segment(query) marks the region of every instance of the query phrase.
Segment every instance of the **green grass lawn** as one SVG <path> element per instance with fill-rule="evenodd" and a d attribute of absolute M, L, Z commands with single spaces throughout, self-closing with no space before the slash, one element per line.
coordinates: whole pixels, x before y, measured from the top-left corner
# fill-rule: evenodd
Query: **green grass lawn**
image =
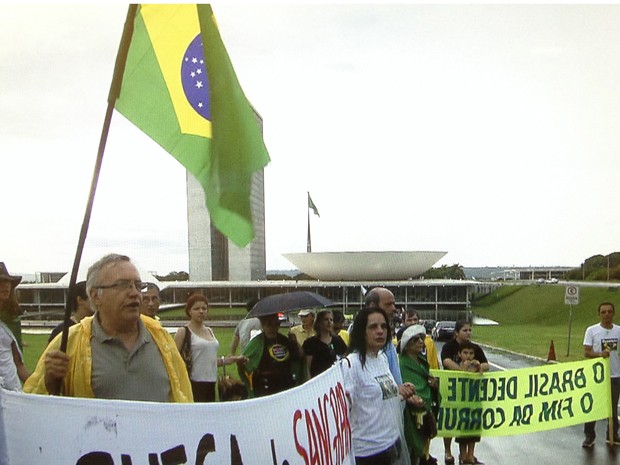
<path fill-rule="evenodd" d="M 49 335 L 29 334 L 24 333 L 22 336 L 24 347 L 23 352 L 25 365 L 32 371 L 36 365 L 37 362 L 40 355 L 46 347 Z"/>
<path fill-rule="evenodd" d="M 583 360 L 583 339 L 586 327 L 599 322 L 597 310 L 599 303 L 606 301 L 613 302 L 620 310 L 620 293 L 614 288 L 580 288 L 580 303 L 573 307 L 569 352 L 569 324 L 570 306 L 564 303 L 565 285 L 531 285 L 529 286 L 506 286 L 480 300 L 472 309 L 475 314 L 499 322 L 500 326 L 476 326 L 473 333 L 473 339 L 479 342 L 543 358 L 547 357 L 551 341 L 553 341 L 557 360 L 561 362 Z"/>

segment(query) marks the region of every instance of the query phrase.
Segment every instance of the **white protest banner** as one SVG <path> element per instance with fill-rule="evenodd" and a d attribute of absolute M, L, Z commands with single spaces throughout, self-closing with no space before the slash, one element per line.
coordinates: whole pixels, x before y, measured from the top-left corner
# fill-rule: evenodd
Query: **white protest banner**
<path fill-rule="evenodd" d="M 19 465 L 55 464 L 72 465 L 140 465 L 144 464 L 173 465 L 185 464 L 254 465 L 353 465 L 348 407 L 340 367 L 335 367 L 299 387 L 269 397 L 242 401 L 205 404 L 170 404 L 56 397 L 17 393 L 0 389 L 0 464 Z"/>

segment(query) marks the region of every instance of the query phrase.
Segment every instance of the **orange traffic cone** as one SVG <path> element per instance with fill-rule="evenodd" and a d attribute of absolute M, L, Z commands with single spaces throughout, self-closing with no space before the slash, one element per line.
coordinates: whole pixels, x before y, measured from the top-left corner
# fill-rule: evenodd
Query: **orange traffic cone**
<path fill-rule="evenodd" d="M 551 340 L 547 361 L 556 361 L 556 357 L 553 340 Z"/>

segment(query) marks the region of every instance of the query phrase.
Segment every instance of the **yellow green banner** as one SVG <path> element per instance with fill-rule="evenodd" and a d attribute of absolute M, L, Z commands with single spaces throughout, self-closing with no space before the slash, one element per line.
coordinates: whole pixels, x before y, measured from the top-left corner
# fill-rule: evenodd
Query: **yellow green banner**
<path fill-rule="evenodd" d="M 478 436 L 506 436 L 555 429 L 606 418 L 612 416 L 609 359 L 599 358 L 576 362 L 547 365 L 538 367 L 480 374 L 442 370 L 431 370 L 432 375 L 439 378 L 441 401 L 437 417 L 438 435 L 445 437 Z"/>

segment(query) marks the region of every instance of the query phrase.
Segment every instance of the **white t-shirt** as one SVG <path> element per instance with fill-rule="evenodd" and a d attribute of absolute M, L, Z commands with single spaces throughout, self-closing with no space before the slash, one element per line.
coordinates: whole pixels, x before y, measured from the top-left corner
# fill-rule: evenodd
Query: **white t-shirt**
<path fill-rule="evenodd" d="M 379 352 L 377 358 L 367 354 L 365 365 L 362 367 L 358 353 L 353 353 L 341 362 L 344 377 L 345 389 L 350 397 L 351 405 L 351 423 L 353 452 L 356 457 L 365 457 L 379 453 L 393 445 L 400 436 L 400 424 L 403 420 L 402 413 L 404 404 L 398 392 L 398 387 L 390 371 L 387 357 L 383 352 Z"/>
<path fill-rule="evenodd" d="M 599 323 L 586 328 L 583 345 L 591 346 L 595 352 L 601 352 L 605 348 L 610 351 L 610 375 L 612 378 L 616 378 L 620 377 L 620 361 L 618 353 L 618 348 L 620 344 L 620 326 L 613 324 L 612 329 L 606 329 Z"/>
<path fill-rule="evenodd" d="M 22 391 L 22 387 L 17 373 L 17 369 L 13 359 L 12 345 L 14 342 L 19 352 L 19 347 L 10 329 L 2 322 L 0 322 L 0 385 L 4 387 L 5 389 L 15 391 Z"/>

